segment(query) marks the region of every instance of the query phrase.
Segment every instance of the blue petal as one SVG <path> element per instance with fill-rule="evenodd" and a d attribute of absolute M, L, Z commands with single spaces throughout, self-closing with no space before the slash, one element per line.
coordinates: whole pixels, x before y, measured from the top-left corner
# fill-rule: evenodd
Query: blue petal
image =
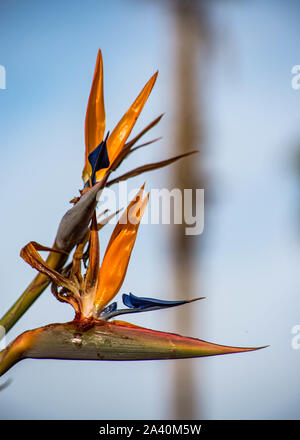
<path fill-rule="evenodd" d="M 156 299 L 142 297 L 138 297 L 130 293 L 129 295 L 125 294 L 124 293 L 122 297 L 124 305 L 125 305 L 130 308 L 135 309 L 146 309 L 151 307 L 160 308 L 166 308 L 184 304 L 189 302 L 191 302 L 187 300 L 177 301 L 167 301 Z"/>
<path fill-rule="evenodd" d="M 203 297 L 200 297 L 189 300 L 175 301 L 167 301 L 149 298 L 141 297 L 137 297 L 131 293 L 128 295 L 124 293 L 122 297 L 124 305 L 128 307 L 124 309 L 117 309 L 117 302 L 113 303 L 102 311 L 99 316 L 104 317 L 104 319 L 108 320 L 116 316 L 126 314 L 137 313 L 141 312 L 157 310 L 180 305 L 203 299 Z"/>
<path fill-rule="evenodd" d="M 105 168 L 109 167 L 110 163 L 108 155 L 107 150 L 106 140 L 100 143 L 96 149 L 95 149 L 89 154 L 88 159 L 91 165 L 92 169 L 92 173 L 91 178 L 92 184 L 93 186 L 96 182 L 95 183 L 96 172 L 104 168 Z"/>
<path fill-rule="evenodd" d="M 103 317 L 107 315 L 116 311 L 117 307 L 117 302 L 113 302 L 115 303 L 112 303 L 102 310 L 99 316 Z"/>

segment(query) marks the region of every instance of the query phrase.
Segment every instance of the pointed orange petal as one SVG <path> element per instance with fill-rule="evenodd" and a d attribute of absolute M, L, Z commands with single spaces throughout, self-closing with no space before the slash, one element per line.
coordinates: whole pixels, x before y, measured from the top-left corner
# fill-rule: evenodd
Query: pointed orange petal
<path fill-rule="evenodd" d="M 109 159 L 111 165 L 115 159 L 122 149 L 136 122 L 144 106 L 155 83 L 158 73 L 157 71 L 150 79 L 134 102 L 127 111 L 122 118 L 110 135 L 107 142 L 107 148 Z M 103 169 L 97 172 L 97 182 L 105 173 L 107 169 Z"/>
<path fill-rule="evenodd" d="M 123 283 L 125 277 L 131 254 L 136 238 L 139 225 L 143 214 L 146 208 L 149 198 L 149 194 L 143 199 L 139 196 L 141 189 L 135 199 L 139 200 L 134 204 L 131 202 L 126 211 L 126 219 L 124 213 L 116 226 L 109 243 L 99 272 L 98 285 L 94 304 L 95 308 L 96 314 L 117 294 Z"/>
<path fill-rule="evenodd" d="M 88 180 L 91 171 L 91 167 L 88 161 L 88 155 L 102 142 L 105 129 L 105 113 L 103 87 L 103 63 L 101 51 L 99 48 L 96 64 L 92 85 L 87 108 L 85 123 L 85 142 L 86 146 L 85 155 L 85 166 L 83 172 L 83 180 L 85 184 Z"/>
<path fill-rule="evenodd" d="M 113 231 L 106 249 L 106 253 L 107 253 L 111 245 L 115 239 L 122 229 L 123 225 L 127 223 L 128 221 L 128 214 L 132 207 L 134 207 L 137 203 L 141 201 L 145 185 L 145 183 L 144 183 L 134 198 L 129 204 L 127 208 L 123 213 Z"/>

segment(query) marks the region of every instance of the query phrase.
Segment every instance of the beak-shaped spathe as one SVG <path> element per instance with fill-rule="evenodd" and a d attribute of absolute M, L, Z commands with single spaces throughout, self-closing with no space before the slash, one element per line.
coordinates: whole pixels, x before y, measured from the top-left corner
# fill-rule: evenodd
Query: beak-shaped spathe
<path fill-rule="evenodd" d="M 20 360 L 27 358 L 35 358 L 102 360 L 147 360 L 188 358 L 236 353 L 255 350 L 264 347 L 252 348 L 233 347 L 214 344 L 198 339 L 185 337 L 172 333 L 155 331 L 125 323 L 121 321 L 109 322 L 96 320 L 88 323 L 86 327 L 81 323 L 74 321 L 63 324 L 53 324 L 23 333 L 4 350 L 0 354 L 0 376 Z"/>

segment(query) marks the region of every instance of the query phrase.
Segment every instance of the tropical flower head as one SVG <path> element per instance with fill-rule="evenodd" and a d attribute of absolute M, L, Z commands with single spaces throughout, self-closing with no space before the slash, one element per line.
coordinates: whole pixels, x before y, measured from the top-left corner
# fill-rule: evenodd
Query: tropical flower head
<path fill-rule="evenodd" d="M 119 182 L 168 165 L 186 156 L 197 153 L 197 149 L 161 161 L 140 166 L 113 179 L 108 180 L 111 174 L 116 171 L 126 158 L 140 148 L 147 146 L 161 138 L 157 138 L 136 146 L 137 142 L 152 128 L 160 121 L 163 115 L 160 115 L 143 129 L 143 130 L 128 142 L 128 138 L 152 90 L 158 75 L 158 71 L 152 76 L 111 133 L 107 133 L 104 138 L 106 122 L 103 85 L 103 62 L 101 50 L 99 50 L 96 62 L 95 70 L 88 102 L 85 121 L 85 161 L 82 176 L 84 187 L 80 192 L 80 197 L 76 197 L 70 201 L 76 205 L 66 213 L 59 226 L 54 246 L 55 248 L 69 252 L 78 244 L 86 233 L 99 197 L 98 191 Z"/>
<path fill-rule="evenodd" d="M 97 223 L 96 213 L 93 214 L 91 225 L 82 241 L 78 244 L 74 253 L 72 263 L 66 267 L 61 274 L 53 269 L 43 260 L 38 251 L 49 251 L 50 249 L 42 246 L 35 242 L 28 243 L 21 251 L 22 258 L 34 268 L 52 279 L 52 291 L 58 300 L 69 304 L 75 309 L 75 320 L 100 319 L 107 320 L 121 314 L 152 310 L 180 305 L 191 301 L 186 300 L 178 301 L 165 301 L 144 297 L 140 298 L 132 294 L 123 294 L 123 303 L 129 308 L 118 310 L 116 302 L 109 304 L 119 291 L 123 283 L 141 220 L 149 199 L 149 192 L 143 199 L 144 185 L 143 185 L 120 218 L 111 236 L 101 265 L 99 265 L 100 259 L 98 231 L 104 226 L 105 222 Z M 82 265 L 88 260 L 86 272 L 82 275 Z M 52 249 L 53 252 L 62 252 L 58 250 Z"/>
<path fill-rule="evenodd" d="M 84 187 L 78 196 L 71 201 L 75 205 L 62 217 L 53 247 L 46 247 L 32 241 L 21 250 L 21 257 L 40 273 L 25 292 L 26 295 L 39 293 L 52 281 L 52 292 L 59 301 L 68 303 L 74 308 L 75 316 L 73 321 L 62 324 L 53 324 L 23 333 L 4 349 L 0 353 L 0 376 L 18 361 L 27 357 L 38 358 L 112 360 L 134 360 L 197 357 L 254 350 L 253 348 L 229 347 L 179 335 L 151 330 L 118 320 L 109 321 L 119 315 L 160 309 L 184 304 L 197 300 L 168 301 L 137 296 L 130 293 L 123 294 L 124 308 L 118 309 L 117 302 L 112 302 L 122 287 L 142 217 L 149 199 L 149 194 L 144 195 L 144 184 L 121 216 L 114 229 L 109 241 L 103 258 L 100 265 L 99 230 L 110 220 L 110 215 L 99 223 L 96 213 L 96 208 L 100 192 L 107 186 L 117 182 L 169 164 L 195 151 L 184 154 L 152 164 L 143 165 L 114 179 L 109 180 L 111 173 L 115 171 L 126 157 L 138 148 L 151 144 L 153 141 L 134 147 L 137 141 L 155 125 L 160 121 L 160 115 L 128 143 L 127 140 L 157 78 L 157 72 L 153 75 L 112 132 L 105 135 L 105 114 L 103 88 L 103 65 L 101 52 L 99 51 L 87 109 L 85 124 L 85 162 L 82 175 Z M 46 261 L 40 256 L 40 251 L 50 251 Z M 67 258 L 75 247 L 71 263 L 67 264 Z"/>

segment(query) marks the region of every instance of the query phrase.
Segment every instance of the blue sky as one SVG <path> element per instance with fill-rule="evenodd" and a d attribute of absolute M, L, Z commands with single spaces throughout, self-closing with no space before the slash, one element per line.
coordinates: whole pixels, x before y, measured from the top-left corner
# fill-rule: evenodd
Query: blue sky
<path fill-rule="evenodd" d="M 212 181 L 213 202 L 207 210 L 204 235 L 194 239 L 205 240 L 205 253 L 194 262 L 198 276 L 195 295 L 207 298 L 194 306 L 194 336 L 221 344 L 245 346 L 271 345 L 267 349 L 248 354 L 192 360 L 201 407 L 201 418 L 299 418 L 299 373 L 300 351 L 291 349 L 291 327 L 300 323 L 299 240 L 299 195 L 293 160 L 299 140 L 300 92 L 291 89 L 291 67 L 300 63 L 299 50 L 298 6 L 296 1 L 266 1 L 212 2 L 211 15 L 215 33 L 215 44 L 206 71 L 205 103 L 207 127 L 206 146 L 206 165 Z M 3 253 L 1 263 L 2 289 L 0 308 L 5 311 L 33 277 L 33 270 L 18 257 L 21 248 L 31 239 L 49 246 L 54 238 L 58 222 L 69 206 L 68 202 L 81 186 L 84 146 L 84 118 L 98 47 L 103 51 L 107 128 L 113 127 L 152 74 L 159 68 L 159 78 L 137 125 L 136 131 L 164 111 L 166 114 L 159 126 L 154 129 L 151 137 L 163 136 L 163 140 L 131 159 L 126 168 L 167 157 L 171 151 L 173 78 L 174 28 L 171 12 L 157 2 L 128 0 L 96 1 L 30 1 L 22 2 L 3 0 L 0 6 L 0 65 L 6 66 L 7 90 L 0 90 L 1 224 Z M 170 374 L 176 361 L 128 363 L 71 362 L 26 360 L 14 367 L 8 375 L 14 381 L 0 394 L 1 418 L 132 418 L 155 419 L 172 417 L 169 393 L 174 385 Z M 161 225 L 145 225 L 140 228 L 139 235 L 122 291 L 165 299 L 172 299 L 169 228 Z M 56 301 L 47 290 L 7 336 L 9 341 L 27 328 L 73 319 L 71 310 Z M 130 321 L 155 329 L 180 332 L 180 322 L 175 323 L 172 309 L 136 317 Z M 135 188 L 146 180 L 148 189 L 166 186 L 168 172 L 164 170 L 134 180 L 130 185 Z M 78 401 L 73 395 L 79 378 L 81 385 Z M 113 228 L 109 225 L 103 237 L 104 244 Z"/>

